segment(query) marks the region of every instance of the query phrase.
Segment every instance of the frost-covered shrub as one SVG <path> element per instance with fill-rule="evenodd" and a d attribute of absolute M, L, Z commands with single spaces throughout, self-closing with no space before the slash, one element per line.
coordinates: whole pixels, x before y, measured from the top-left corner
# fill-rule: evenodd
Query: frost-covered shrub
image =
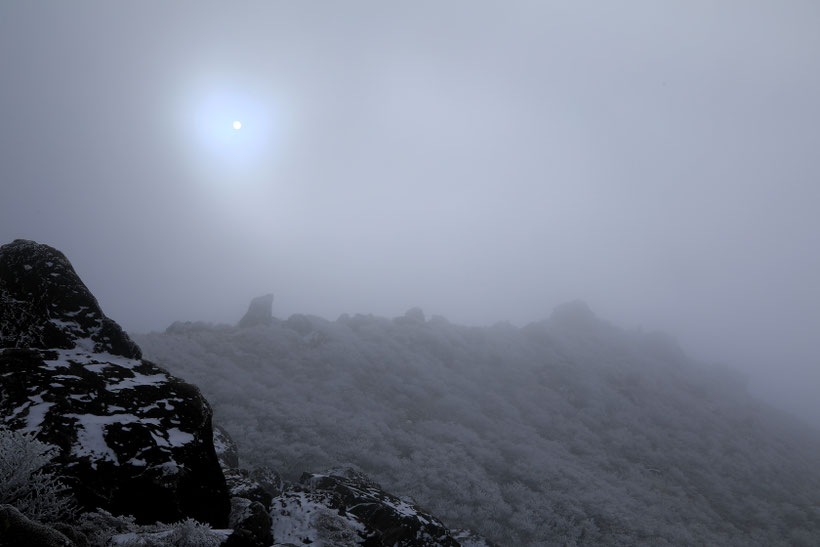
<path fill-rule="evenodd" d="M 32 434 L 24 433 L 0 425 L 0 504 L 11 504 L 31 519 L 42 522 L 53 522 L 68 519 L 74 515 L 75 507 L 66 487 L 60 481 L 57 475 L 44 468 L 56 455 L 56 448 L 36 440 Z"/>
<path fill-rule="evenodd" d="M 461 327 L 435 317 L 426 322 L 388 319 L 359 315 L 332 322 L 302 315 L 262 328 L 136 337 L 147 356 L 199 386 L 214 408 L 214 417 L 236 441 L 245 464 L 275 467 L 286 479 L 297 480 L 303 471 L 350 463 L 360 468 L 394 494 L 408 494 L 449 525 L 472 529 L 503 545 L 808 545 L 820 535 L 820 512 L 816 511 L 820 477 L 816 465 L 820 436 L 753 400 L 738 381 L 720 381 L 720 372 L 687 359 L 667 338 L 621 330 L 595 318 L 581 305 L 563 308 L 556 318 L 519 329 L 502 323 L 489 328 Z"/>
<path fill-rule="evenodd" d="M 199 523 L 194 520 L 189 518 L 176 524 L 172 527 L 169 535 L 165 539 L 166 543 L 156 545 L 164 545 L 178 547 L 215 547 L 219 546 L 223 538 L 218 535 L 213 533 L 211 529 L 208 525 Z"/>
<path fill-rule="evenodd" d="M 94 512 L 83 513 L 78 519 L 75 525 L 76 529 L 82 533 L 87 537 L 90 547 L 106 547 L 112 537 L 117 534 L 131 533 L 139 527 L 135 523 L 135 518 L 131 516 L 116 516 L 102 509 L 98 509 Z"/>
<path fill-rule="evenodd" d="M 131 516 L 115 516 L 102 509 L 95 512 L 83 514 L 76 527 L 88 537 L 90 547 L 107 547 L 113 545 L 120 547 L 218 547 L 225 539 L 224 535 L 213 532 L 208 525 L 199 523 L 190 518 L 174 524 L 137 525 Z"/>

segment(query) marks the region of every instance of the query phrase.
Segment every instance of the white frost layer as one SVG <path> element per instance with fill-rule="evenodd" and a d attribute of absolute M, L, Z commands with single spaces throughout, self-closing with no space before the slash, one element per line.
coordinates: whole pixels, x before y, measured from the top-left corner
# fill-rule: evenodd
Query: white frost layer
<path fill-rule="evenodd" d="M 301 545 L 309 544 L 313 547 L 338 547 L 359 545 L 362 537 L 357 533 L 366 531 L 364 526 L 349 513 L 344 517 L 321 503 L 311 500 L 309 495 L 303 492 L 295 492 L 283 498 L 276 498 L 271 506 L 272 532 L 278 543 Z"/>
<path fill-rule="evenodd" d="M 174 531 L 170 529 L 158 532 L 142 533 L 132 532 L 114 535 L 109 541 L 109 544 L 113 546 L 132 546 L 162 544 L 164 539 Z M 221 544 L 233 533 L 233 529 L 211 529 L 210 534 L 216 538 Z"/>
<path fill-rule="evenodd" d="M 159 426 L 161 422 L 156 418 L 140 418 L 131 414 L 122 413 L 102 416 L 90 414 L 69 414 L 65 416 L 76 419 L 79 427 L 77 433 L 77 443 L 72 448 L 72 454 L 78 457 L 88 457 L 93 459 L 118 463 L 115 452 L 104 442 L 105 427 L 115 424 L 125 424 L 136 423 Z M 193 440 L 191 435 L 172 428 L 168 431 L 169 437 L 173 435 L 176 442 L 187 435 Z M 151 433 L 158 445 L 165 447 L 180 445 L 173 444 L 156 434 Z"/>
<path fill-rule="evenodd" d="M 115 452 L 107 444 L 104 439 L 104 429 L 107 425 L 132 423 L 139 420 L 136 416 L 129 414 L 118 414 L 103 416 L 87 414 L 70 414 L 66 417 L 75 418 L 79 427 L 77 434 L 77 443 L 72 449 L 72 453 L 78 457 L 85 457 L 118 463 Z"/>
<path fill-rule="evenodd" d="M 134 376 L 130 378 L 125 378 L 116 383 L 105 387 L 110 391 L 116 392 L 125 389 L 132 389 L 142 386 L 154 386 L 166 383 L 169 379 L 168 375 L 161 373 L 146 375 L 134 371 L 135 368 L 142 364 L 140 360 L 127 358 L 106 353 L 93 353 L 87 348 L 83 349 L 83 345 L 87 347 L 91 340 L 82 340 L 83 343 L 72 349 L 60 349 L 54 350 L 57 354 L 57 358 L 45 360 L 44 368 L 48 370 L 55 370 L 62 367 L 68 367 L 72 364 L 82 365 L 85 369 L 95 373 L 100 373 L 104 370 L 116 367 L 128 369 Z"/>
<path fill-rule="evenodd" d="M 142 386 L 153 386 L 162 384 L 168 381 L 168 376 L 161 373 L 150 375 L 145 375 L 134 372 L 135 377 L 129 378 L 125 378 L 116 384 L 106 386 L 106 390 L 115 392 L 125 389 L 133 389 Z"/>
<path fill-rule="evenodd" d="M 76 348 L 70 349 L 58 349 L 50 350 L 57 354 L 56 359 L 49 359 L 45 360 L 45 367 L 52 370 L 58 367 L 66 367 L 73 363 L 79 364 L 87 367 L 103 365 L 108 366 L 117 366 L 129 369 L 133 369 L 141 364 L 140 360 L 123 357 L 105 352 L 97 353 L 93 353 L 94 342 L 90 339 L 78 339 Z"/>
<path fill-rule="evenodd" d="M 194 440 L 194 436 L 177 428 L 170 428 L 167 430 L 168 436 L 168 441 L 172 447 L 173 446 L 178 447 L 191 442 Z"/>
<path fill-rule="evenodd" d="M 22 430 L 25 432 L 38 432 L 47 412 L 54 403 L 44 402 L 40 402 L 30 407 L 29 406 L 26 427 Z"/>

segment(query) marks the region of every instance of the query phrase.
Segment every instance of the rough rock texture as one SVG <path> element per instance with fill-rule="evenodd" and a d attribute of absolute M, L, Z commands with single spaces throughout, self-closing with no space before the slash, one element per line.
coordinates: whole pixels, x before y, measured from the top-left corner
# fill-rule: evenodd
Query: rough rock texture
<path fill-rule="evenodd" d="M 247 312 L 239 322 L 238 327 L 245 328 L 260 325 L 268 325 L 272 323 L 272 314 L 273 294 L 267 294 L 252 299 Z"/>
<path fill-rule="evenodd" d="M 232 510 L 229 524 L 233 531 L 223 547 L 268 547 L 274 543 L 271 529 L 272 520 L 269 511 L 263 504 L 240 497 L 233 497 L 232 502 Z"/>
<path fill-rule="evenodd" d="M 25 240 L 17 240 L 0 248 L 0 348 L 48 348 L 71 349 L 77 346 L 96 353 L 105 352 L 138 360 L 141 356 L 140 349 L 115 322 L 104 315 L 95 298 L 78 277 L 70 263 L 62 253 L 48 246 Z"/>
<path fill-rule="evenodd" d="M 228 433 L 220 426 L 214 423 L 213 428 L 213 442 L 216 455 L 223 470 L 238 468 L 239 466 L 238 450 L 236 444 Z"/>
<path fill-rule="evenodd" d="M 239 467 L 238 447 L 228 433 L 222 427 L 214 426 L 214 445 L 219 462 L 222 467 L 231 497 L 231 509 L 229 525 L 233 532 L 222 547 L 269 547 L 273 542 L 271 527 L 272 521 L 270 513 L 272 498 L 281 494 L 283 486 L 282 480 L 276 472 L 268 468 L 258 468 L 251 471 Z"/>
<path fill-rule="evenodd" d="M 227 488 L 214 450 L 210 407 L 197 388 L 176 378 L 150 362 L 141 360 L 141 352 L 118 325 L 104 315 L 63 254 L 48 246 L 20 240 L 0 248 L 0 348 L 0 393 L 0 422 L 17 429 L 36 432 L 38 439 L 61 449 L 56 461 L 79 503 L 87 509 L 102 508 L 116 514 L 133 514 L 139 522 L 173 522 L 189 517 L 219 527 L 225 527 L 230 509 Z"/>
<path fill-rule="evenodd" d="M 30 520 L 18 511 L 13 505 L 0 505 L 0 547 L 64 547 L 72 545 L 71 541 L 64 535 L 50 527 Z"/>
<path fill-rule="evenodd" d="M 269 511 L 272 498 L 281 494 L 283 487 L 283 483 L 278 473 L 266 467 L 256 468 L 250 471 L 239 467 L 239 462 L 237 446 L 228 433 L 221 427 L 214 425 L 214 447 L 225 477 L 228 488 L 232 499 L 241 498 L 260 503 Z"/>
<path fill-rule="evenodd" d="M 324 545 L 414 546 L 455 546 L 459 545 L 440 521 L 415 505 L 384 492 L 381 487 L 362 474 L 350 469 L 331 471 L 325 474 L 303 474 L 299 485 L 293 486 L 274 499 L 272 509 L 274 539 L 280 544 L 292 544 L 314 543 Z"/>

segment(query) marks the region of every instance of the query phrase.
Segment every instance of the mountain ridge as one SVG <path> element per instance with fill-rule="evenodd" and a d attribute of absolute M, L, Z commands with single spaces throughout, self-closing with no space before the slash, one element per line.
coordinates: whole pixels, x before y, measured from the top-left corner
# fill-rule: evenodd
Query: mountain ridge
<path fill-rule="evenodd" d="M 407 493 L 452 526 L 470 527 L 500 544 L 654 544 L 811 545 L 820 535 L 820 475 L 813 463 L 820 455 L 820 434 L 748 395 L 743 375 L 725 367 L 708 366 L 689 359 L 670 335 L 626 331 L 595 317 L 585 304 L 575 302 L 558 308 L 548 319 L 519 328 L 504 323 L 488 327 L 463 327 L 416 311 L 393 319 L 362 315 L 341 316 L 336 322 L 301 314 L 246 329 L 198 323 L 137 337 L 145 352 L 202 387 L 214 405 L 216 418 L 236 437 L 250 463 L 262 454 L 288 477 L 298 475 L 301 467 L 321 468 L 325 462 L 348 462 L 392 490 Z"/>

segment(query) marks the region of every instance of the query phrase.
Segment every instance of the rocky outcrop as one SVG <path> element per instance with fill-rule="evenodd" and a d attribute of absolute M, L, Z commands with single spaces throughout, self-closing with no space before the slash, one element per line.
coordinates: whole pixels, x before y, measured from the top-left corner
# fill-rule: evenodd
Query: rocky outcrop
<path fill-rule="evenodd" d="M 241 329 L 260 325 L 269 325 L 273 322 L 272 314 L 273 294 L 267 294 L 265 295 L 253 298 L 246 313 L 239 322 L 238 325 Z"/>
<path fill-rule="evenodd" d="M 268 547 L 273 544 L 273 539 L 271 527 L 271 516 L 268 509 L 262 503 L 239 497 L 235 497 L 231 499 L 232 509 L 229 523 L 233 532 L 222 547 Z"/>
<path fill-rule="evenodd" d="M 229 525 L 233 531 L 223 547 L 269 547 L 273 542 L 270 510 L 273 497 L 281 494 L 283 484 L 278 474 L 267 468 L 250 470 L 239 468 L 238 448 L 230 435 L 222 427 L 214 426 L 214 444 L 218 458 L 223 470 L 231 497 L 231 509 Z"/>
<path fill-rule="evenodd" d="M 412 547 L 410 546 L 458 546 L 459 544 L 440 521 L 414 504 L 384 492 L 380 486 L 362 474 L 351 469 L 340 469 L 321 474 L 304 473 L 298 485 L 293 485 L 273 500 L 271 513 L 273 520 L 273 534 L 277 542 L 285 544 L 317 543 L 327 545 L 356 545 Z"/>
<path fill-rule="evenodd" d="M 113 320 L 108 319 L 63 254 L 53 248 L 28 241 L 19 240 L 0 248 L 0 348 L 0 421 L 11 427 L 35 433 L 38 439 L 60 448 L 56 463 L 80 505 L 87 509 L 102 508 L 113 513 L 134 515 L 139 523 L 172 522 L 190 517 L 217 527 L 226 527 L 230 508 L 227 487 L 214 450 L 210 407 L 195 386 L 185 383 L 154 364 L 140 359 L 141 351 Z"/>

